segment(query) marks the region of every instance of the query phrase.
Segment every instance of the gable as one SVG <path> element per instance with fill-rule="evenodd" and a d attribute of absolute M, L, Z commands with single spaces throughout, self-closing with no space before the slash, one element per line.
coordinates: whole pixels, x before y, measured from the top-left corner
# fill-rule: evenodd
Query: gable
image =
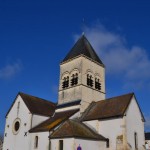
<path fill-rule="evenodd" d="M 131 114 L 135 113 L 135 110 L 137 114 L 138 113 L 141 117 L 142 121 L 145 122 L 145 119 L 140 107 L 136 98 L 134 94 L 127 109 L 126 110 L 125 114 L 129 114 L 128 113 L 130 109 L 130 114 L 128 115 L 133 115 Z"/>
<path fill-rule="evenodd" d="M 14 111 L 18 111 L 17 110 L 18 105 L 17 107 L 18 103 L 21 103 L 22 106 L 23 104 L 24 106 L 25 111 L 29 111 L 30 112 L 28 108 L 19 94 L 18 93 L 14 100 L 11 106 L 6 114 L 5 118 L 6 117 L 8 117 L 9 113 L 13 111 L 12 109 L 15 108 L 13 109 L 17 109 Z M 20 108 L 19 107 L 19 109 L 20 109 Z M 20 104 L 19 104 L 19 105 L 20 105 Z"/>
<path fill-rule="evenodd" d="M 90 139 L 103 141 L 107 141 L 107 139 L 101 135 L 97 133 L 83 123 L 79 121 L 75 120 L 68 120 L 66 121 L 62 124 L 61 124 L 59 128 L 54 131 L 50 136 L 51 139 L 62 138 L 72 138 L 70 137 L 85 139 Z"/>
<path fill-rule="evenodd" d="M 56 106 L 57 105 L 49 101 L 33 96 L 19 92 L 15 99 L 6 115 L 7 116 L 12 108 L 17 99 L 17 98 L 19 95 L 24 102 L 26 106 L 30 112 L 30 113 L 39 115 L 48 116 L 52 116 L 55 110 Z"/>
<path fill-rule="evenodd" d="M 84 121 L 92 120 L 109 119 L 107 118 L 121 117 L 123 116 L 130 102 L 133 95 L 133 93 L 129 93 L 129 94 L 119 96 L 111 98 L 104 100 L 102 100 L 97 102 L 93 102 L 89 107 L 88 111 L 83 114 L 82 119 Z"/>
<path fill-rule="evenodd" d="M 102 100 L 97 102 L 93 102 L 89 107 L 86 112 L 85 112 L 81 118 L 82 121 L 96 120 L 107 119 L 112 118 L 123 117 L 129 106 L 133 97 L 134 97 L 140 112 L 143 119 L 143 121 L 145 121 L 144 116 L 135 97 L 134 93 L 131 93 L 127 94 L 111 98 L 104 100 Z"/>

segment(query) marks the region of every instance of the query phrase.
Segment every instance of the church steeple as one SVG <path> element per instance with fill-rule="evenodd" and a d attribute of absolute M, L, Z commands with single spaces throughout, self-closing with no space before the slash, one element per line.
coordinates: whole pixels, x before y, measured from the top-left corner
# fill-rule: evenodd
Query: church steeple
<path fill-rule="evenodd" d="M 105 99 L 105 69 L 104 65 L 98 56 L 89 42 L 85 36 L 86 35 L 82 35 L 61 63 L 60 66 L 60 72 L 59 93 L 59 99 L 58 104 L 64 104 L 62 103 L 72 102 L 77 100 L 81 100 L 81 111 L 83 112 L 92 101 L 98 101 L 104 99 Z"/>
<path fill-rule="evenodd" d="M 104 65 L 98 56 L 89 42 L 85 36 L 86 35 L 82 35 L 75 44 L 67 55 L 62 62 L 65 62 L 69 60 L 77 57 L 78 56 L 83 55 L 102 65 Z"/>

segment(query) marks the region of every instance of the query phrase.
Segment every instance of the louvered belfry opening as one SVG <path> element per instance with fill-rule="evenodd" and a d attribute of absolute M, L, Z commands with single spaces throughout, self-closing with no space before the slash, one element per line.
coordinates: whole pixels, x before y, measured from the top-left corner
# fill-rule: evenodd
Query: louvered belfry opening
<path fill-rule="evenodd" d="M 89 75 L 88 73 L 87 78 L 87 85 L 91 87 L 93 87 L 93 82 L 92 75 Z"/>
<path fill-rule="evenodd" d="M 77 74 L 73 74 L 72 77 L 71 82 L 71 86 L 77 85 L 78 83 L 78 74 L 76 73 Z"/>
<path fill-rule="evenodd" d="M 99 79 L 95 78 L 95 89 L 100 90 L 101 90 L 101 84 Z"/>
<path fill-rule="evenodd" d="M 69 76 L 65 77 L 64 77 L 62 85 L 63 90 L 64 89 L 68 87 L 69 87 Z"/>

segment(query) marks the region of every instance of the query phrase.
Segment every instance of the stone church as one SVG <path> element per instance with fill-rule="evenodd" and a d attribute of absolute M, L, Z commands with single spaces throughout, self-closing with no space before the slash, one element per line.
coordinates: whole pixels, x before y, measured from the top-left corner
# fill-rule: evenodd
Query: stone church
<path fill-rule="evenodd" d="M 106 99 L 105 82 L 105 66 L 92 47 L 84 34 L 78 40 L 70 51 L 60 64 L 60 72 L 58 98 L 58 102 L 56 103 L 48 101 L 38 97 L 19 92 L 6 115 L 6 123 L 5 128 L 3 150 L 92 150 L 141 150 L 145 149 L 144 124 L 145 120 L 135 95 L 134 93 L 130 93 Z"/>

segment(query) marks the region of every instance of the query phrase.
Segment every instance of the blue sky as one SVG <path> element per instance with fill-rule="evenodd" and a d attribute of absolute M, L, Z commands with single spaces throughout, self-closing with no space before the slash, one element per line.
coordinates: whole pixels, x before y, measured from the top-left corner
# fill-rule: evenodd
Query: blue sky
<path fill-rule="evenodd" d="M 150 113 L 149 109 L 150 103 L 150 47 L 149 43 L 150 31 L 150 9 L 150 1 L 134 0 L 130 1 L 110 0 L 101 1 L 97 0 L 79 1 L 80 0 L 72 1 L 67 0 L 59 1 L 38 0 L 34 1 L 24 0 L 20 1 L 14 0 L 0 0 L 0 133 L 3 133 L 4 129 L 5 115 L 12 103 L 16 95 L 20 91 L 56 102 L 59 78 L 59 64 L 73 45 L 77 38 L 81 35 L 83 31 L 95 49 L 106 66 L 106 87 L 107 97 L 115 96 L 131 92 L 135 92 L 138 101 L 147 120 L 145 131 L 150 131 Z M 85 21 L 83 25 L 83 17 Z"/>

